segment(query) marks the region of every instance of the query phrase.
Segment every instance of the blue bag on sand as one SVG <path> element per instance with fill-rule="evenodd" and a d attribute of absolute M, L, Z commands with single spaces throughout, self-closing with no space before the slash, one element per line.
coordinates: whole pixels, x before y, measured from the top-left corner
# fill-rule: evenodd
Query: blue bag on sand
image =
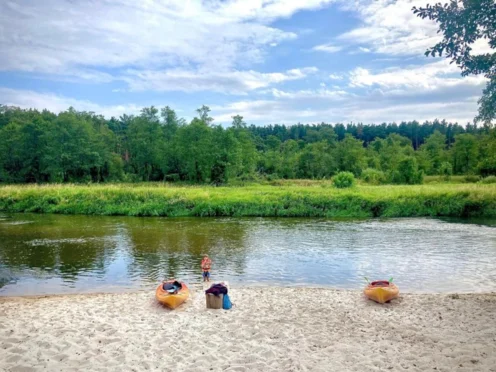
<path fill-rule="evenodd" d="M 224 310 L 228 310 L 232 308 L 232 304 L 228 295 L 229 294 L 225 294 L 223 298 L 223 308 Z"/>

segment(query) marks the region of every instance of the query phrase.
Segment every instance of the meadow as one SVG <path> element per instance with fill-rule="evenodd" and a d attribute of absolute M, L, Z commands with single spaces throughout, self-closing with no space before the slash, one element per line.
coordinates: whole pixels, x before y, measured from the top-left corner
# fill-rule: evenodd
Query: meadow
<path fill-rule="evenodd" d="M 100 184 L 78 185 L 74 184 L 42 185 L 10 185 L 0 186 L 0 211 L 16 212 L 101 215 L 149 216 L 167 216 L 171 217 L 194 216 L 321 217 L 394 217 L 439 216 L 465 217 L 474 216 L 496 217 L 496 184 L 456 183 L 431 182 L 423 185 L 387 185 L 373 186 L 360 184 L 350 189 L 335 189 L 329 181 L 295 180 L 237 186 L 180 186 L 164 183 L 128 184 Z"/>

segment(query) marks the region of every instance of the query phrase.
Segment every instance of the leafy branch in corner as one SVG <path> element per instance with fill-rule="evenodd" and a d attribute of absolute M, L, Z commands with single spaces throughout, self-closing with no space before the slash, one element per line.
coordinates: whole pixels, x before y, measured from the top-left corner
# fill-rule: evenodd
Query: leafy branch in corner
<path fill-rule="evenodd" d="M 492 51 L 496 48 L 496 0 L 452 0 L 448 3 L 442 4 L 428 5 L 424 8 L 413 7 L 413 11 L 419 18 L 433 20 L 439 24 L 438 33 L 442 33 L 444 39 L 426 51 L 424 55 L 435 57 L 444 55 L 461 68 L 462 76 L 475 75 L 482 75 L 489 80 L 479 101 L 479 113 L 475 120 L 490 124 L 496 117 L 496 52 L 486 52 L 478 54 L 473 53 L 473 44 L 479 40 L 485 40 Z"/>

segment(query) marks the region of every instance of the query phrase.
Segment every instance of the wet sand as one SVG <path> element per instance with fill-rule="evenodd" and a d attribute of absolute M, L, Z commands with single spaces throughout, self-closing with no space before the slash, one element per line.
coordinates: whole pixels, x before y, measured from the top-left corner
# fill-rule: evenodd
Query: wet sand
<path fill-rule="evenodd" d="M 172 371 L 431 371 L 496 371 L 496 294 L 445 295 L 441 294 L 404 294 L 390 304 L 379 305 L 365 299 L 360 292 L 325 289 L 271 287 L 232 289 L 230 294 L 234 307 L 230 311 L 206 309 L 201 286 L 186 304 L 174 311 L 166 310 L 155 302 L 153 291 L 136 293 L 57 296 L 30 298 L 0 298 L 0 370 L 11 371 L 88 371 L 145 371 L 149 370 Z"/>

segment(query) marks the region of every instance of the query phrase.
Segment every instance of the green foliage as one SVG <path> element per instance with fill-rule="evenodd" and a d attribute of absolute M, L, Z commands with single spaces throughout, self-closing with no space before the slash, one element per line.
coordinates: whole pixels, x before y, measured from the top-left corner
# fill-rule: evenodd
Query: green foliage
<path fill-rule="evenodd" d="M 470 174 L 475 173 L 476 169 L 477 162 L 478 156 L 478 145 L 477 140 L 475 136 L 471 134 L 460 134 L 455 137 L 455 143 L 452 150 L 453 154 L 454 168 L 455 173 L 460 174 Z"/>
<path fill-rule="evenodd" d="M 496 184 L 496 176 L 487 176 L 489 177 L 485 177 L 480 180 L 479 183 L 484 184 Z"/>
<path fill-rule="evenodd" d="M 462 184 L 467 183 L 465 180 L 465 176 L 456 175 L 452 176 L 451 175 L 448 179 L 444 176 L 437 175 L 435 176 L 424 176 L 424 180 L 423 184 Z"/>
<path fill-rule="evenodd" d="M 211 110 L 208 106 L 202 105 L 203 106 L 195 111 L 198 113 L 198 119 L 206 125 L 210 125 L 213 121 L 214 119 L 209 116 L 209 114 Z"/>
<path fill-rule="evenodd" d="M 413 8 L 414 13 L 420 17 L 436 21 L 439 25 L 439 31 L 443 34 L 443 39 L 433 47 L 427 50 L 425 54 L 435 57 L 445 55 L 461 68 L 463 76 L 482 74 L 489 80 L 479 102 L 479 116 L 475 119 L 490 123 L 496 116 L 496 53 L 471 54 L 475 42 L 479 40 L 487 41 L 492 50 L 496 48 L 496 2 L 492 0 L 479 0 L 475 1 L 459 0 L 451 0 L 448 4 L 442 4 L 428 5 L 424 8 Z"/>
<path fill-rule="evenodd" d="M 366 168 L 361 174 L 361 179 L 365 182 L 372 185 L 378 185 L 383 184 L 387 182 L 387 178 L 384 172 L 371 168 Z"/>
<path fill-rule="evenodd" d="M 479 184 L 451 184 L 400 186 L 358 186 L 347 189 L 328 187 L 326 182 L 305 180 L 302 185 L 300 181 L 280 181 L 277 186 L 269 185 L 255 185 L 243 187 L 213 187 L 209 186 L 179 187 L 161 183 L 131 184 L 114 184 L 80 186 L 71 184 L 38 186 L 32 185 L 0 186 L 0 210 L 11 212 L 29 212 L 75 214 L 149 216 L 250 216 L 273 217 L 375 217 L 452 216 L 489 216 L 496 217 L 496 186 Z"/>
<path fill-rule="evenodd" d="M 435 131 L 431 136 L 427 137 L 426 141 L 420 148 L 420 154 L 425 154 L 425 158 L 427 159 L 427 163 L 424 170 L 428 175 L 443 174 L 442 165 L 446 160 L 448 156 L 446 149 L 446 137 L 439 132 L 440 131 Z"/>
<path fill-rule="evenodd" d="M 496 129 L 468 124 L 465 128 L 445 121 L 428 122 L 421 124 L 416 121 L 378 125 L 344 124 L 295 125 L 290 127 L 279 125 L 262 127 L 248 126 L 241 115 L 234 116 L 231 127 L 214 125 L 207 105 L 198 110 L 198 117 L 188 123 L 167 106 L 161 109 L 153 107 L 144 108 L 138 116 L 125 115 L 107 120 L 100 115 L 70 109 L 57 115 L 47 111 L 25 110 L 0 105 L 0 183 L 105 182 L 124 182 L 161 181 L 220 185 L 238 182 L 243 183 L 255 180 L 275 180 L 300 178 L 316 180 L 331 178 L 339 172 L 350 172 L 370 183 L 421 183 L 422 173 L 432 176 L 441 175 L 448 177 L 446 163 L 452 164 L 454 175 L 477 174 L 484 176 L 496 174 Z"/>
<path fill-rule="evenodd" d="M 415 157 L 404 157 L 399 163 L 397 168 L 390 173 L 390 182 L 398 184 L 423 184 L 423 171 L 419 170 L 417 164 Z"/>
<path fill-rule="evenodd" d="M 335 174 L 338 168 L 336 156 L 335 146 L 334 144 L 330 144 L 326 141 L 317 142 L 308 144 L 300 153 L 298 159 L 298 177 L 302 178 L 319 179 L 328 178 Z"/>
<path fill-rule="evenodd" d="M 205 182 L 209 182 L 216 157 L 212 134 L 212 128 L 207 126 L 203 121 L 195 118 L 189 125 L 179 128 L 175 137 L 175 151 L 179 160 L 179 166 L 182 171 L 183 178 L 190 181 L 200 183 Z"/>
<path fill-rule="evenodd" d="M 443 162 L 440 166 L 440 174 L 443 175 L 444 179 L 444 180 L 448 181 L 451 179 L 453 172 L 453 167 L 451 163 L 447 162 Z"/>
<path fill-rule="evenodd" d="M 480 176 L 472 175 L 468 175 L 464 177 L 464 181 L 468 183 L 474 183 L 479 182 L 481 178 Z"/>
<path fill-rule="evenodd" d="M 363 146 L 363 142 L 354 138 L 353 138 L 351 134 L 347 134 L 344 139 L 338 143 L 336 158 L 337 157 L 338 166 L 340 171 L 349 172 L 353 173 L 354 175 L 359 176 L 366 163 L 365 158 L 365 150 Z"/>
<path fill-rule="evenodd" d="M 496 175 L 496 157 L 492 157 L 490 158 L 486 158 L 482 160 L 481 161 L 478 166 L 478 172 L 481 176 L 486 177 L 490 175 Z"/>
<path fill-rule="evenodd" d="M 128 131 L 129 166 L 136 175 L 143 181 L 155 180 L 161 178 L 162 173 L 161 164 L 161 153 L 164 147 L 164 141 L 161 134 L 161 128 L 156 115 L 152 116 L 150 112 L 144 112 L 141 116 L 132 120 L 129 126 Z"/>
<path fill-rule="evenodd" d="M 496 130 L 491 130 L 480 136 L 478 144 L 479 144 L 479 157 L 478 172 L 481 176 L 486 177 L 490 175 L 496 175 Z"/>
<path fill-rule="evenodd" d="M 345 188 L 349 188 L 354 186 L 356 182 L 353 173 L 349 172 L 340 172 L 335 176 L 332 179 L 334 187 L 342 189 Z"/>
<path fill-rule="evenodd" d="M 408 138 L 396 134 L 392 134 L 384 139 L 377 139 L 370 144 L 370 156 L 377 160 L 379 168 L 386 173 L 391 173 L 389 174 L 397 173 L 402 157 L 415 155 L 411 142 Z"/>

